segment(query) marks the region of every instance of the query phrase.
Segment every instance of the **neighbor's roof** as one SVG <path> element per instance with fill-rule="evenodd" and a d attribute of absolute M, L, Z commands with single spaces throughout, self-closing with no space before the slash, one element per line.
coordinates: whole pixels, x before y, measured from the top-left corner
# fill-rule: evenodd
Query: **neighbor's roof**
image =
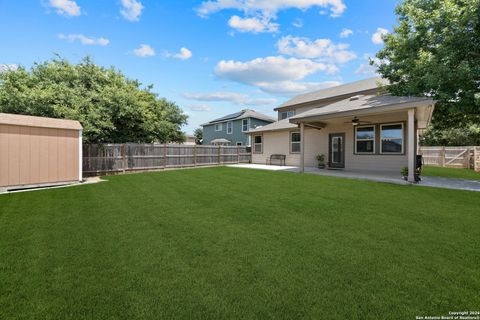
<path fill-rule="evenodd" d="M 321 107 L 310 110 L 289 118 L 290 121 L 294 122 L 296 120 L 313 117 L 318 117 L 333 118 L 337 116 L 339 117 L 352 112 L 358 112 L 379 111 L 380 109 L 395 110 L 410 107 L 414 107 L 424 105 L 433 104 L 436 102 L 430 98 L 420 97 L 411 97 L 384 95 L 360 95 L 349 98 Z"/>
<path fill-rule="evenodd" d="M 368 79 L 362 80 L 341 85 L 320 90 L 299 95 L 289 100 L 273 110 L 277 110 L 284 107 L 307 103 L 349 94 L 376 89 L 380 86 L 387 85 L 389 84 L 389 81 L 380 77 L 374 77 Z"/>
<path fill-rule="evenodd" d="M 78 130 L 82 130 L 82 126 L 78 121 L 61 119 L 42 117 L 30 116 L 14 114 L 0 113 L 0 124 L 7 125 L 28 126 L 33 127 L 52 128 L 61 129 Z"/>
<path fill-rule="evenodd" d="M 209 125 L 222 122 L 247 118 L 254 118 L 266 121 L 274 122 L 276 120 L 273 118 L 253 110 L 247 109 L 245 109 L 238 112 L 224 116 L 225 117 L 218 118 L 207 123 L 202 124 L 202 126 Z"/>
<path fill-rule="evenodd" d="M 262 132 L 269 131 L 273 131 L 291 129 L 297 128 L 299 127 L 295 124 L 289 122 L 289 119 L 284 119 L 264 126 L 258 127 L 249 131 L 249 133 Z"/>
<path fill-rule="evenodd" d="M 218 138 L 213 140 L 212 139 L 211 143 L 230 143 L 230 141 L 226 139 L 222 138 Z"/>

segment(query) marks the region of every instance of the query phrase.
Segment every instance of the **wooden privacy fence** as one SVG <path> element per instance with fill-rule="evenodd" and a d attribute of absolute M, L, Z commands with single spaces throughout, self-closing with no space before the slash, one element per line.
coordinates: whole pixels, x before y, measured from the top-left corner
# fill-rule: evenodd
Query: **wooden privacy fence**
<path fill-rule="evenodd" d="M 476 146 L 462 146 L 460 147 L 419 147 L 419 154 L 423 155 L 424 164 L 427 165 L 440 166 L 445 167 L 464 168 L 473 169 L 480 172 L 480 147 Z"/>
<path fill-rule="evenodd" d="M 251 154 L 246 146 L 212 146 L 190 145 L 164 144 L 129 144 L 89 144 L 83 146 L 83 172 L 84 176 L 92 176 L 105 174 L 124 173 L 128 171 L 153 170 L 170 168 L 191 167 L 209 165 L 231 164 L 240 163 L 248 163 L 251 159 Z"/>

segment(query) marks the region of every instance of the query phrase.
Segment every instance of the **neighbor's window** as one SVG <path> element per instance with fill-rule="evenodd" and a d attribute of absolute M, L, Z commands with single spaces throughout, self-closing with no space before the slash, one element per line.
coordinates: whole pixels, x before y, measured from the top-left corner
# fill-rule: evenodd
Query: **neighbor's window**
<path fill-rule="evenodd" d="M 261 135 L 258 135 L 254 136 L 254 152 L 257 153 L 262 153 L 263 149 L 263 137 Z"/>
<path fill-rule="evenodd" d="M 358 125 L 355 129 L 355 147 L 356 153 L 368 153 L 370 154 L 375 152 L 375 126 L 368 126 L 358 127 Z"/>
<path fill-rule="evenodd" d="M 244 144 L 241 142 L 236 142 L 236 146 L 241 146 Z"/>
<path fill-rule="evenodd" d="M 287 112 L 282 112 L 281 115 L 281 120 L 289 118 L 293 116 L 294 116 L 294 111 L 285 111 Z"/>
<path fill-rule="evenodd" d="M 292 132 L 291 135 L 291 145 L 290 149 L 291 153 L 299 153 L 301 150 L 301 137 L 300 132 Z"/>
<path fill-rule="evenodd" d="M 249 119 L 243 119 L 242 122 L 242 132 L 245 132 L 249 130 Z"/>
<path fill-rule="evenodd" d="M 395 154 L 396 153 L 400 154 L 404 152 L 404 132 L 403 123 L 397 123 L 395 124 L 385 124 L 380 126 L 381 132 L 380 137 L 381 135 L 381 147 L 380 152 L 383 153 Z"/>
<path fill-rule="evenodd" d="M 227 134 L 232 134 L 233 130 L 233 123 L 234 122 L 230 121 L 228 122 L 227 123 Z"/>
<path fill-rule="evenodd" d="M 215 124 L 215 131 L 222 131 L 222 123 L 218 123 L 220 124 Z"/>

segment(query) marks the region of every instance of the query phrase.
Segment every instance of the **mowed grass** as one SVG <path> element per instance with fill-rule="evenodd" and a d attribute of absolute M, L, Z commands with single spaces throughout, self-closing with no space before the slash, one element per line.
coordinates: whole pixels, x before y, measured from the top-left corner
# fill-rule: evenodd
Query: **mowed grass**
<path fill-rule="evenodd" d="M 5 195 L 0 196 L 0 319 L 354 319 L 415 319 L 415 315 L 442 315 L 449 311 L 478 310 L 480 305 L 480 193 L 397 185 L 293 173 L 261 171 L 221 167 L 107 177 L 108 182 L 92 185 Z"/>
<path fill-rule="evenodd" d="M 422 175 L 427 176 L 433 176 L 449 178 L 455 178 L 471 180 L 480 180 L 480 172 L 475 172 L 474 170 L 462 168 L 451 168 L 431 166 L 424 166 L 422 169 Z"/>

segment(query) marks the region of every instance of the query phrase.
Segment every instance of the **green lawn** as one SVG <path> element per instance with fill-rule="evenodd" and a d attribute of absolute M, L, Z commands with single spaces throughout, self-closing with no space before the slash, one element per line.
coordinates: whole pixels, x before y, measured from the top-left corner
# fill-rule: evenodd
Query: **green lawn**
<path fill-rule="evenodd" d="M 424 166 L 422 170 L 422 175 L 427 176 L 433 176 L 449 178 L 456 178 L 472 180 L 480 180 L 480 172 L 475 172 L 474 170 L 459 168 L 449 168 L 430 166 Z"/>
<path fill-rule="evenodd" d="M 442 315 L 449 311 L 478 310 L 480 305 L 480 194 L 474 192 L 396 185 L 302 174 L 229 168 L 206 168 L 108 177 L 108 182 L 92 185 L 5 195 L 0 196 L 0 319 L 280 319 L 414 319 L 418 315 Z"/>

